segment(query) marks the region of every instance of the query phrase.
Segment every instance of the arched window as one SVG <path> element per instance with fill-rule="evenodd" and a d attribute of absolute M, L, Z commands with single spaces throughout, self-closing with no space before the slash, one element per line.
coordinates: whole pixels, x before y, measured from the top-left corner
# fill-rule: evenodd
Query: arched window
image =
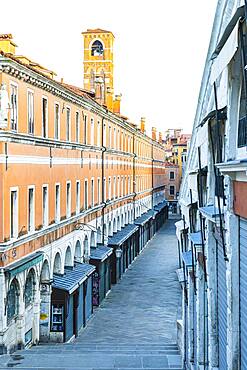
<path fill-rule="evenodd" d="M 24 295 L 25 307 L 26 307 L 33 303 L 34 297 L 34 291 L 35 279 L 33 270 L 31 270 L 28 274 L 28 275 L 26 279 Z"/>
<path fill-rule="evenodd" d="M 7 294 L 7 321 L 9 322 L 12 318 L 18 314 L 19 306 L 18 298 L 19 296 L 19 287 L 18 283 L 16 279 L 14 279 L 11 284 L 9 290 Z"/>
<path fill-rule="evenodd" d="M 92 45 L 91 51 L 91 55 L 94 56 L 99 56 L 103 55 L 104 49 L 103 50 L 103 45 L 99 40 L 95 40 Z"/>

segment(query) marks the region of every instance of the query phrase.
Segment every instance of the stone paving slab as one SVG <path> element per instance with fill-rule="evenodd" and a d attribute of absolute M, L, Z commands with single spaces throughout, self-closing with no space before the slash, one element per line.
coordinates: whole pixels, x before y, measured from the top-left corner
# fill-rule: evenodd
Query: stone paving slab
<path fill-rule="evenodd" d="M 75 341 L 67 344 L 41 345 L 25 351 L 17 351 L 16 355 L 22 355 L 14 361 L 14 357 L 8 355 L 0 357 L 0 369 L 16 368 L 22 370 L 27 369 L 40 370 L 101 370 L 164 370 L 173 369 L 182 370 L 181 360 L 176 343 L 176 320 L 180 314 L 181 304 L 181 290 L 176 276 L 177 262 L 177 243 L 175 232 L 174 220 L 170 220 L 154 237 L 143 251 L 127 270 L 119 284 L 115 285 L 100 307 Z"/>

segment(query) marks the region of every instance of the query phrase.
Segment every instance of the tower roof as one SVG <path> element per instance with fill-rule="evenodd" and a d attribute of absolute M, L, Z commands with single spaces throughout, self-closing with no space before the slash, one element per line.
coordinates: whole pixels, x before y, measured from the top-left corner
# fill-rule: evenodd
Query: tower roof
<path fill-rule="evenodd" d="M 95 28 L 97 29 L 87 29 L 86 31 L 82 32 L 82 34 L 97 33 L 109 33 L 113 35 L 114 38 L 114 34 L 110 31 L 104 30 L 100 28 Z"/>

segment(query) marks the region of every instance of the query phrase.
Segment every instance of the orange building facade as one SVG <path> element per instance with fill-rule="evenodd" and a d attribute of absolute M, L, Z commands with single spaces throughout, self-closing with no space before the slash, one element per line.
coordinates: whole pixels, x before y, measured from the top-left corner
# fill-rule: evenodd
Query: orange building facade
<path fill-rule="evenodd" d="M 4 353 L 42 341 L 65 341 L 77 334 L 66 324 L 66 308 L 63 304 L 73 293 L 80 301 L 80 294 L 88 294 L 83 299 L 82 316 L 84 326 L 92 311 L 90 300 L 96 267 L 88 263 L 95 258 L 98 244 L 108 253 L 110 270 L 109 275 L 111 281 L 114 246 L 109 245 L 109 240 L 130 225 L 134 226 L 139 218 L 152 210 L 152 223 L 163 208 L 165 196 L 164 191 L 165 173 L 164 146 L 149 137 L 114 110 L 114 100 L 110 100 L 111 110 L 104 100 L 97 99 L 97 91 L 89 91 L 59 82 L 54 79 L 54 73 L 16 54 L 10 35 L 1 35 L 0 40 L 0 87 L 0 286 L 0 350 Z M 64 277 L 81 270 L 77 290 L 62 287 Z M 87 279 L 88 293 L 81 288 Z M 142 242 L 136 233 L 136 246 Z M 138 225 L 134 232 L 139 233 Z"/>

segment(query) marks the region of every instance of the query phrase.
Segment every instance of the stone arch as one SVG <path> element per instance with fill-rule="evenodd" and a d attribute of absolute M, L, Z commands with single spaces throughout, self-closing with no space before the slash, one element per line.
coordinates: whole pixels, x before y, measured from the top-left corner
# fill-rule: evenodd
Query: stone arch
<path fill-rule="evenodd" d="M 128 222 L 131 223 L 132 223 L 132 213 L 130 208 L 128 211 Z"/>
<path fill-rule="evenodd" d="M 113 220 L 113 233 L 117 232 L 117 222 L 115 217 Z"/>
<path fill-rule="evenodd" d="M 49 283 L 50 281 L 50 269 L 49 265 L 48 260 L 45 260 L 43 263 L 41 270 L 40 279 L 40 283 Z"/>
<path fill-rule="evenodd" d="M 97 229 L 97 243 L 100 244 L 102 243 L 102 235 L 100 225 Z"/>
<path fill-rule="evenodd" d="M 122 213 L 121 218 L 121 225 L 123 228 L 125 224 L 124 213 Z"/>
<path fill-rule="evenodd" d="M 125 224 L 128 224 L 129 222 L 128 215 L 128 211 L 126 208 L 125 215 Z"/>
<path fill-rule="evenodd" d="M 96 247 L 97 240 L 96 239 L 96 234 L 93 230 L 91 233 L 90 242 L 90 246 L 92 247 Z"/>
<path fill-rule="evenodd" d="M 36 274 L 33 268 L 31 268 L 28 273 L 26 278 L 24 290 L 24 301 L 25 307 L 27 307 L 32 304 L 33 304 L 35 295 L 36 276 Z"/>
<path fill-rule="evenodd" d="M 62 265 L 61 256 L 59 252 L 57 252 L 55 256 L 55 257 L 53 265 L 53 273 L 57 274 L 61 274 L 62 272 Z"/>
<path fill-rule="evenodd" d="M 107 224 L 104 224 L 103 226 L 103 230 L 104 238 L 107 238 L 108 234 L 107 233 L 108 229 L 107 231 Z"/>
<path fill-rule="evenodd" d="M 113 223 L 111 220 L 109 223 L 108 232 L 108 236 L 112 236 L 113 234 Z"/>
<path fill-rule="evenodd" d="M 17 315 L 18 315 L 19 311 L 20 288 L 20 286 L 18 281 L 15 277 L 11 282 L 9 289 L 7 293 L 7 299 L 6 303 L 7 303 L 6 307 L 7 315 L 7 320 L 8 322 Z"/>
<path fill-rule="evenodd" d="M 73 260 L 72 255 L 71 248 L 72 247 L 68 246 L 65 253 L 64 267 L 73 267 Z"/>
<path fill-rule="evenodd" d="M 81 262 L 83 261 L 83 257 L 82 246 L 80 240 L 77 240 L 76 243 L 75 247 L 74 260 L 76 262 Z"/>
<path fill-rule="evenodd" d="M 117 220 L 117 229 L 120 230 L 121 230 L 121 222 L 120 215 L 118 215 Z"/>
<path fill-rule="evenodd" d="M 83 253 L 84 261 L 87 261 L 89 257 L 89 242 L 88 237 L 86 234 L 83 242 Z"/>

